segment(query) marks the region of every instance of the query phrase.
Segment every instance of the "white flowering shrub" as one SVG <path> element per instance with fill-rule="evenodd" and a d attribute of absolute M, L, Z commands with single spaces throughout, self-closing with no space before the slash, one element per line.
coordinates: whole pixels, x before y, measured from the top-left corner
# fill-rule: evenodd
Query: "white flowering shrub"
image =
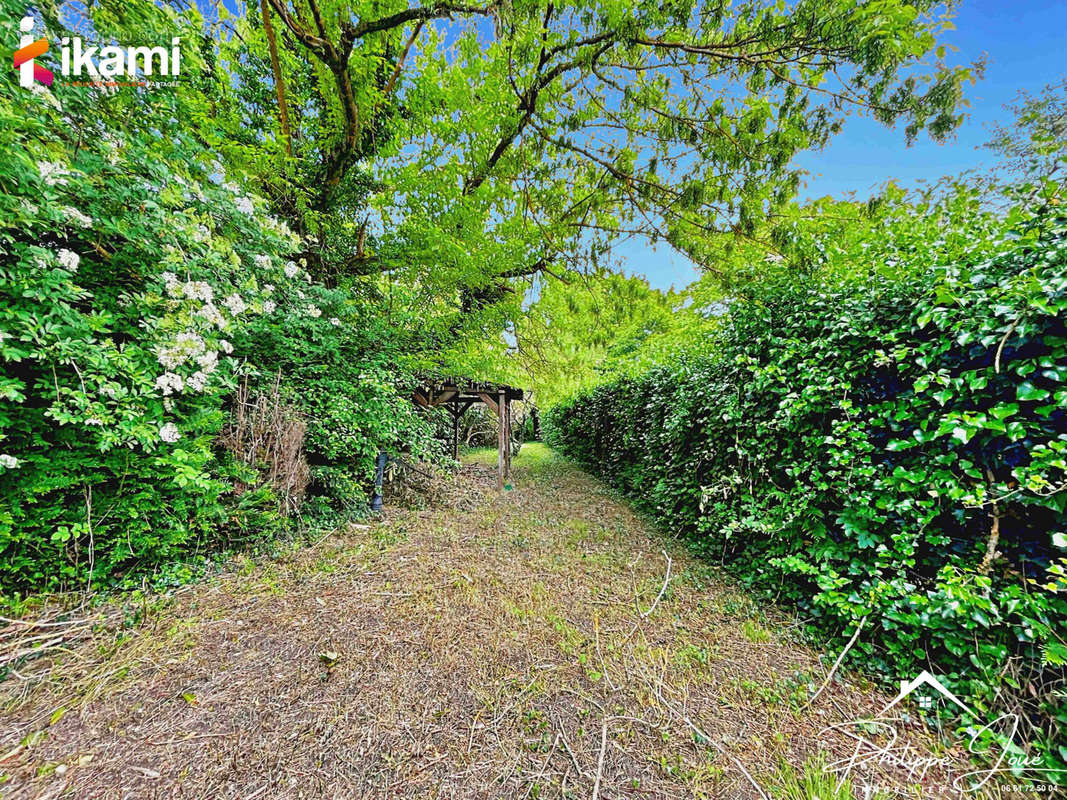
<path fill-rule="evenodd" d="M 306 511 L 322 520 L 363 513 L 377 450 L 410 451 L 421 458 L 438 448 L 429 426 L 407 399 L 403 346 L 395 322 L 383 321 L 375 303 L 352 292 L 316 286 L 295 253 L 301 243 L 238 176 L 229 176 L 211 151 L 183 132 L 179 95 L 164 91 L 103 93 L 64 85 L 28 90 L 17 85 L 18 71 L 0 70 L 0 282 L 0 596 L 10 600 L 33 591 L 83 587 L 151 571 L 188 554 L 271 537 L 282 525 L 270 484 L 233 459 L 218 440 L 239 378 L 272 386 L 279 375 L 285 401 L 307 421 L 305 444 L 312 472 Z"/>
<path fill-rule="evenodd" d="M 301 277 L 286 264 L 296 238 L 265 214 L 262 201 L 229 180 L 209 152 L 183 134 L 165 92 L 122 95 L 123 115 L 109 114 L 109 97 L 65 86 L 30 91 L 17 86 L 17 72 L 7 69 L 0 78 L 0 184 L 0 501 L 0 587 L 6 595 L 31 589 L 68 587 L 154 565 L 216 536 L 227 512 L 220 498 L 227 488 L 213 442 L 243 354 L 230 342 L 248 340 L 245 332 L 256 321 L 280 313 L 284 287 Z"/>

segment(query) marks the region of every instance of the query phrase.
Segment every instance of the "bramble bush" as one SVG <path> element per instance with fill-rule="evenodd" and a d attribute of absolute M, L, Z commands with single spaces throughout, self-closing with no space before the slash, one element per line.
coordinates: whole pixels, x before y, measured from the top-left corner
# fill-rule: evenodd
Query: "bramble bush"
<path fill-rule="evenodd" d="M 1022 229 L 1022 215 L 1013 211 L 999 233 L 987 226 L 916 238 L 913 224 L 887 227 L 848 250 L 853 268 L 763 281 L 733 302 L 708 340 L 636 377 L 621 378 L 552 408 L 544 419 L 548 440 L 562 452 L 603 475 L 702 551 L 748 581 L 800 606 L 815 632 L 847 638 L 861 618 L 869 619 L 849 657 L 895 682 L 932 668 L 981 715 L 1021 714 L 1023 734 L 1051 769 L 1067 766 L 1067 708 L 1062 700 L 1067 660 L 1067 561 L 1067 219 L 1045 217 Z"/>

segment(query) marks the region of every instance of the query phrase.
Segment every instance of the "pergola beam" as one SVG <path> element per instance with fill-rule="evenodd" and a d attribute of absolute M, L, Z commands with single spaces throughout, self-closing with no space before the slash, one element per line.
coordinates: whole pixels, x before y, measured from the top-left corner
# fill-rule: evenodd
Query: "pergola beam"
<path fill-rule="evenodd" d="M 412 394 L 415 404 L 428 408 L 444 406 L 453 417 L 453 430 L 452 441 L 453 457 L 458 459 L 459 420 L 474 403 L 482 402 L 498 417 L 498 489 L 502 490 L 511 470 L 511 430 L 512 424 L 511 403 L 515 400 L 523 400 L 524 390 L 505 385 L 459 379 L 448 379 L 423 385 Z"/>

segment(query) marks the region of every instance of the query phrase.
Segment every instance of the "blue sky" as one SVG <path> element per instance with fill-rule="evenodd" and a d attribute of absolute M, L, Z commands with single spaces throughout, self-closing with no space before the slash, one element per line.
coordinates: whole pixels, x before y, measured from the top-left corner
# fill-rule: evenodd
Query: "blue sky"
<path fill-rule="evenodd" d="M 1013 101 L 1020 90 L 1037 91 L 1067 74 L 1067 0 L 964 0 L 954 21 L 957 30 L 946 33 L 942 41 L 959 49 L 949 59 L 951 63 L 968 63 L 988 55 L 985 77 L 964 93 L 971 105 L 968 117 L 954 139 L 939 145 L 924 138 L 907 148 L 902 129 L 891 130 L 869 119 L 849 118 L 842 132 L 822 151 L 804 154 L 797 162 L 810 173 L 800 197 L 843 196 L 851 192 L 864 200 L 892 177 L 907 186 L 993 164 L 992 154 L 979 148 L 990 137 L 989 124 L 996 122 L 1006 123 L 1010 117 L 1003 104 Z M 626 272 L 645 275 L 656 288 L 682 287 L 698 275 L 694 264 L 662 245 L 655 249 L 644 243 L 627 242 L 616 249 Z"/>

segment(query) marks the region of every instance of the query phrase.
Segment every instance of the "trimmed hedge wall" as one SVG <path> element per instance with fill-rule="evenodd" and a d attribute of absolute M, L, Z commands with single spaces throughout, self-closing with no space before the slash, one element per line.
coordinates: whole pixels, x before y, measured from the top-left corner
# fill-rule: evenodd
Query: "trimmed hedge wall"
<path fill-rule="evenodd" d="M 1063 701 L 1067 604 L 1064 581 L 1067 426 L 1067 228 L 1061 218 L 1040 239 L 1027 239 L 985 262 L 845 280 L 791 278 L 763 284 L 732 306 L 715 335 L 691 354 L 636 377 L 620 379 L 552 408 L 544 417 L 548 442 L 609 480 L 711 559 L 721 560 L 745 581 L 793 601 L 812 622 L 813 632 L 847 638 L 860 618 L 870 617 L 850 657 L 894 681 L 933 669 L 982 713 L 1018 712 L 1036 727 L 1032 744 L 1055 767 L 1067 767 L 1067 705 Z"/>

